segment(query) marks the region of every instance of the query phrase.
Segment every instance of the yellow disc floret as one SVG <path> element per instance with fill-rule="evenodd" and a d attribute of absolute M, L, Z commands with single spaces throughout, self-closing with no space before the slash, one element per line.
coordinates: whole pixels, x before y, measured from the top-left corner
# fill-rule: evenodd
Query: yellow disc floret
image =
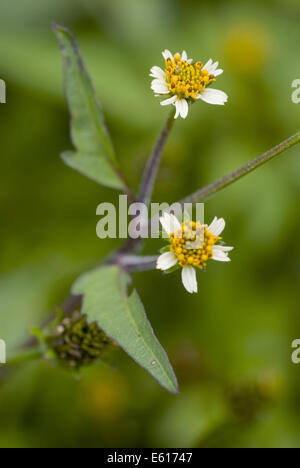
<path fill-rule="evenodd" d="M 173 62 L 169 57 L 166 61 L 166 77 L 167 85 L 171 93 L 178 96 L 180 100 L 182 98 L 196 100 L 198 94 L 204 90 L 206 86 L 216 80 L 213 74 L 209 74 L 207 70 L 203 69 L 203 65 L 200 61 L 190 65 L 187 61 L 182 60 L 180 54 L 175 54 Z"/>
<path fill-rule="evenodd" d="M 201 269 L 205 268 L 207 262 L 213 255 L 213 246 L 222 238 L 215 236 L 208 231 L 206 226 L 202 225 L 198 222 L 184 222 L 181 229 L 170 235 L 170 239 L 171 243 L 170 250 L 177 256 L 179 265 L 183 267 L 190 265 Z"/>

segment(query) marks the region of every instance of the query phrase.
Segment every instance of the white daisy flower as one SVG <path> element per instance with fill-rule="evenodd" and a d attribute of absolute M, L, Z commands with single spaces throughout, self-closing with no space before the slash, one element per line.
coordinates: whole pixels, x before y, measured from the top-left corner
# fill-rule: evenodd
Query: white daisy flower
<path fill-rule="evenodd" d="M 165 70 L 155 65 L 151 70 L 150 76 L 154 78 L 151 84 L 151 88 L 154 92 L 156 96 L 164 96 L 168 98 L 161 102 L 161 106 L 174 105 L 176 109 L 175 119 L 179 117 L 186 118 L 189 110 L 189 105 L 199 99 L 202 99 L 206 103 L 218 105 L 223 105 L 227 102 L 228 98 L 227 94 L 222 91 L 208 87 L 211 83 L 215 81 L 216 77 L 222 74 L 223 70 L 218 68 L 219 64 L 210 59 L 204 66 L 201 62 L 193 62 L 193 59 L 188 59 L 187 54 L 184 50 L 181 55 L 177 53 L 173 56 L 169 50 L 165 50 L 162 54 L 165 60 Z"/>
<path fill-rule="evenodd" d="M 168 234 L 170 244 L 165 248 L 163 253 L 158 257 L 157 264 L 157 268 L 163 271 L 167 271 L 177 266 L 182 268 L 182 281 L 185 288 L 189 293 L 196 293 L 198 290 L 196 274 L 196 268 L 204 270 L 208 260 L 212 259 L 217 261 L 226 262 L 230 261 L 228 254 L 233 248 L 218 243 L 221 239 L 220 235 L 223 231 L 225 227 L 225 223 L 224 219 L 215 217 L 210 226 L 202 225 L 198 222 L 188 221 L 181 224 L 175 216 L 167 212 L 159 219 L 164 230 Z"/>

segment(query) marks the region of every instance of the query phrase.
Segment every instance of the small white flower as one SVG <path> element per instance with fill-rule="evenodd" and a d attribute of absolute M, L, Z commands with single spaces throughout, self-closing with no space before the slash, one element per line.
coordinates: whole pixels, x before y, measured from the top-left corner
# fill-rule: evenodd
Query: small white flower
<path fill-rule="evenodd" d="M 184 50 L 181 55 L 177 53 L 173 56 L 169 50 L 165 50 L 162 54 L 165 61 L 165 71 L 157 66 L 152 67 L 150 75 L 153 79 L 151 84 L 151 88 L 154 92 L 156 96 L 168 97 L 161 102 L 161 106 L 172 105 L 176 107 L 175 119 L 180 116 L 185 119 L 188 114 L 190 104 L 200 99 L 207 103 L 217 105 L 223 105 L 227 102 L 228 98 L 227 94 L 222 91 L 208 87 L 217 77 L 223 73 L 223 70 L 218 68 L 219 64 L 211 59 L 204 65 L 200 62 L 193 62 L 193 59 L 188 59 L 187 54 Z"/>
<path fill-rule="evenodd" d="M 217 243 L 222 239 L 219 237 L 225 227 L 225 223 L 224 219 L 215 217 L 210 226 L 202 225 L 198 222 L 187 221 L 181 224 L 175 216 L 169 213 L 165 213 L 159 220 L 165 232 L 168 234 L 170 243 L 166 251 L 159 256 L 157 262 L 157 268 L 163 271 L 167 271 L 177 265 L 182 268 L 182 281 L 185 288 L 189 293 L 194 293 L 198 292 L 196 273 L 196 268 L 203 270 L 206 266 L 208 260 L 211 259 L 222 262 L 230 262 L 228 254 L 234 248 Z"/>

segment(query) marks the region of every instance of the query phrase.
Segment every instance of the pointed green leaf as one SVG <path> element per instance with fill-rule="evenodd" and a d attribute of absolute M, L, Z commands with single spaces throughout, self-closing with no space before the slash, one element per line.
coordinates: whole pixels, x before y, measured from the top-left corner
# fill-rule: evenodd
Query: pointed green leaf
<path fill-rule="evenodd" d="M 150 324 L 145 314 L 144 308 L 135 289 L 129 296 L 126 291 L 131 280 L 130 276 L 115 266 L 108 266 L 96 269 L 81 276 L 75 283 L 72 289 L 73 294 L 83 294 L 83 313 L 87 314 L 89 321 L 97 321 L 98 325 L 102 328 L 106 335 L 115 341 L 139 364 L 144 368 L 164 387 L 173 394 L 178 392 L 177 381 L 166 354 L 154 334 Z"/>
<path fill-rule="evenodd" d="M 71 31 L 55 24 L 54 31 L 59 43 L 63 60 L 63 68 L 65 92 L 71 116 L 71 134 L 72 140 L 77 152 L 68 152 L 61 154 L 64 162 L 87 177 L 103 185 L 122 190 L 125 188 L 123 180 L 120 175 L 111 141 L 106 127 L 102 110 L 99 102 L 95 94 L 91 80 L 86 69 L 78 46 L 75 38 Z"/>

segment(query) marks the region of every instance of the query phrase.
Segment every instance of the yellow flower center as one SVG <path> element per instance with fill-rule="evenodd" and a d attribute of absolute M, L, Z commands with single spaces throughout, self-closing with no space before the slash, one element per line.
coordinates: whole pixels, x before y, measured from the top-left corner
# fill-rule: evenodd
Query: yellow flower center
<path fill-rule="evenodd" d="M 169 57 L 166 61 L 166 77 L 167 85 L 171 93 L 178 96 L 181 100 L 183 98 L 196 100 L 198 94 L 202 92 L 208 84 L 216 80 L 213 74 L 209 74 L 207 70 L 203 69 L 203 65 L 200 61 L 190 65 L 188 62 L 182 60 L 179 54 L 174 55 L 174 63 Z"/>
<path fill-rule="evenodd" d="M 202 225 L 198 222 L 184 222 L 181 229 L 170 235 L 171 244 L 170 251 L 174 252 L 177 256 L 179 265 L 183 267 L 186 266 L 194 266 L 202 269 L 206 267 L 207 262 L 213 255 L 212 250 L 217 241 L 222 238 L 215 236 L 207 230 L 207 227 Z"/>

